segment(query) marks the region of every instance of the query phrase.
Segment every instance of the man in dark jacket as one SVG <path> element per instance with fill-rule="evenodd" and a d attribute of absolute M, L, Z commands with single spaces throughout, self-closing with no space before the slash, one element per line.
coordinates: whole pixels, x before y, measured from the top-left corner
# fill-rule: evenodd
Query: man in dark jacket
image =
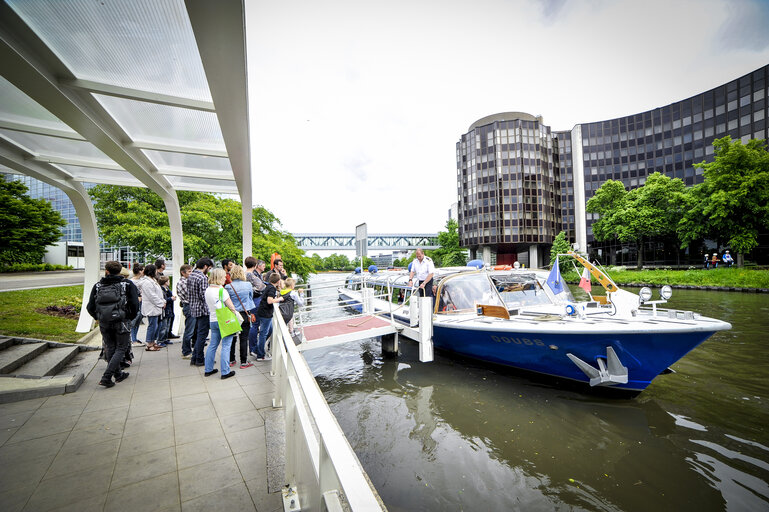
<path fill-rule="evenodd" d="M 119 274 L 123 266 L 117 261 L 110 261 L 105 264 L 105 276 L 92 288 L 86 309 L 93 318 L 99 321 L 99 325 L 105 349 L 105 358 L 108 364 L 99 384 L 108 388 L 115 385 L 114 378 L 116 382 L 120 382 L 129 376 L 128 372 L 121 371 L 120 365 L 130 347 L 130 329 L 131 321 L 136 317 L 139 308 L 138 291 L 134 284 Z"/>

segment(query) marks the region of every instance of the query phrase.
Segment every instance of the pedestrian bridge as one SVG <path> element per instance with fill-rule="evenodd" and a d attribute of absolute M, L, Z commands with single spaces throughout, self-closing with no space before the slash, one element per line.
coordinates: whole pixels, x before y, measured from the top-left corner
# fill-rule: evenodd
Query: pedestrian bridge
<path fill-rule="evenodd" d="M 412 233 L 408 234 L 369 234 L 367 238 L 367 249 L 394 250 L 413 250 L 417 248 L 430 249 L 437 249 L 439 246 L 437 233 Z M 296 233 L 292 234 L 301 250 L 355 250 L 355 234 L 325 233 Z"/>

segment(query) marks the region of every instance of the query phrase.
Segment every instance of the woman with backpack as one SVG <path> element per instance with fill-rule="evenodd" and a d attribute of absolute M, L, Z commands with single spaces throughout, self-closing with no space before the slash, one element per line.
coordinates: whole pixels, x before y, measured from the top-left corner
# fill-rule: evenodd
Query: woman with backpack
<path fill-rule="evenodd" d="M 157 343 L 160 327 L 160 319 L 166 304 L 166 300 L 165 295 L 161 287 L 156 278 L 157 271 L 155 265 L 149 264 L 144 268 L 144 275 L 138 282 L 142 297 L 141 306 L 141 312 L 143 316 L 147 318 L 148 322 L 146 337 L 146 351 L 157 351 L 161 348 Z"/>

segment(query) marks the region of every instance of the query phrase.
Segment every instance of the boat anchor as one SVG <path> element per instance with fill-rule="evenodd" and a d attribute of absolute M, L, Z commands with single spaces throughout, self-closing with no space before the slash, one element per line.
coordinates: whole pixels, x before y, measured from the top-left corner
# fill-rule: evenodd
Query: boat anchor
<path fill-rule="evenodd" d="M 590 386 L 603 385 L 609 386 L 615 384 L 626 384 L 628 381 L 628 371 L 627 367 L 623 366 L 619 358 L 613 348 L 609 346 L 607 350 L 606 362 L 602 357 L 597 360 L 599 368 L 597 369 L 591 365 L 570 353 L 566 353 L 567 357 L 590 378 Z"/>

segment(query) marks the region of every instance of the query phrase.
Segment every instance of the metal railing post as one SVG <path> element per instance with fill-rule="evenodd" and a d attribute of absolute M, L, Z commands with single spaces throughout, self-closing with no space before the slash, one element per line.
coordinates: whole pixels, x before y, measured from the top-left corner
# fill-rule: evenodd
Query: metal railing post
<path fill-rule="evenodd" d="M 432 297 L 419 297 L 419 331 L 420 335 L 419 352 L 419 358 L 421 362 L 429 362 L 433 361 L 432 326 L 432 320 L 433 310 L 432 312 L 433 301 Z"/>

